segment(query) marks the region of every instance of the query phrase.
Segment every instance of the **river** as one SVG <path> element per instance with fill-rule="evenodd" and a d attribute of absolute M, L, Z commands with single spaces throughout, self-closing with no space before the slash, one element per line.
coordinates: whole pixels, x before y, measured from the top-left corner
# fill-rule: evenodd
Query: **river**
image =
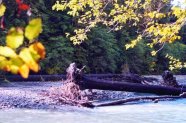
<path fill-rule="evenodd" d="M 93 109 L 82 108 L 72 107 L 64 107 L 63 111 L 59 110 L 60 111 L 48 110 L 42 110 L 20 109 L 8 109 L 0 110 L 0 123 L 185 123 L 186 121 L 186 99 L 179 99 L 181 100 L 171 101 L 165 101 L 157 103 L 150 103 L 134 104 L 118 106 L 102 107 L 97 108 Z"/>
<path fill-rule="evenodd" d="M 56 107 L 56 109 L 51 109 L 46 110 L 42 109 L 27 109 L 21 108 L 5 109 L 1 109 L 0 112 L 0 123 L 185 123 L 186 121 L 186 99 L 178 99 L 180 100 L 165 101 L 161 101 L 157 103 L 149 102 L 135 104 L 135 103 L 131 104 L 116 106 L 100 107 L 92 109 L 86 108 L 81 108 L 69 106 L 64 106 Z M 185 80 L 186 79 L 181 78 L 181 79 Z"/>

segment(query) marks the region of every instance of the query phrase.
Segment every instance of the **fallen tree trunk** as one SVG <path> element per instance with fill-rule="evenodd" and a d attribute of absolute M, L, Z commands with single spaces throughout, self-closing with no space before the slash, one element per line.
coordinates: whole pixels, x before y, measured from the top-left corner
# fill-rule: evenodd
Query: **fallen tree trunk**
<path fill-rule="evenodd" d="M 152 93 L 162 95 L 179 95 L 186 91 L 186 88 L 168 86 L 152 85 L 141 84 L 145 81 L 153 81 L 155 80 L 151 78 L 147 80 L 147 78 L 142 77 L 138 75 L 132 74 L 126 74 L 128 75 L 120 74 L 102 75 L 96 76 L 98 75 L 84 75 L 83 77 L 83 72 L 84 66 L 82 69 L 78 69 L 75 63 L 71 63 L 67 69 L 66 73 L 67 71 L 66 80 L 61 88 L 58 88 L 61 90 L 60 93 L 54 93 L 50 94 L 55 96 L 53 97 L 58 97 L 59 101 L 63 102 L 64 103 L 79 106 L 92 107 L 105 106 L 112 105 L 116 105 L 128 102 L 137 101 L 141 100 L 142 99 L 148 99 L 153 100 L 157 99 L 170 98 L 183 98 L 183 96 L 172 96 L 152 97 L 140 97 L 125 99 L 117 101 L 104 104 L 94 105 L 89 101 L 88 96 L 83 94 L 83 89 L 96 89 L 105 90 L 122 91 L 137 92 L 148 93 Z"/>
<path fill-rule="evenodd" d="M 96 74 L 98 75 L 94 74 L 89 74 L 91 75 L 86 75 L 87 77 L 91 77 L 107 80 L 120 81 L 124 81 L 122 80 L 129 82 L 138 83 L 142 83 L 145 79 L 146 78 L 139 76 L 141 75 L 133 74 Z"/>
<path fill-rule="evenodd" d="M 157 85 L 146 85 L 138 83 L 124 82 L 116 81 L 112 81 L 100 79 L 91 77 L 83 76 L 82 79 L 84 80 L 77 83 L 78 84 L 85 89 L 97 89 L 104 90 L 121 91 L 137 92 L 146 93 L 152 93 L 160 95 L 179 95 L 184 92 L 186 92 L 186 88 L 178 87 L 173 87 Z"/>

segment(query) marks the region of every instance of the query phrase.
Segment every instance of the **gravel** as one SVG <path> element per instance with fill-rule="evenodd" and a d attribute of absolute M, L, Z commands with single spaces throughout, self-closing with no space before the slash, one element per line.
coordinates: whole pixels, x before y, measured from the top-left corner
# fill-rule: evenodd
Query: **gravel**
<path fill-rule="evenodd" d="M 45 93 L 49 93 L 51 90 L 54 91 L 54 88 L 58 88 L 58 87 L 62 86 L 62 82 L 12 82 L 10 83 L 1 83 L 0 86 L 0 109 L 9 108 L 22 108 L 41 109 L 55 109 L 65 105 L 58 101 L 56 98 L 49 98 L 51 97 Z M 92 89 L 93 96 L 90 95 L 92 95 L 89 90 L 85 90 L 84 93 L 90 96 L 92 100 L 100 100 L 98 101 L 108 100 L 119 99 L 131 96 L 134 94 L 129 92 L 125 92 L 115 91 L 116 92 L 111 91 L 93 90 Z"/>
<path fill-rule="evenodd" d="M 57 100 L 54 99 L 49 96 L 45 95 L 53 88 L 57 88 L 61 86 L 62 86 L 62 82 L 60 81 L 56 82 L 10 82 L 4 83 L 6 82 L 0 82 L 0 109 L 7 108 L 22 108 L 41 109 L 55 109 L 65 105 L 63 105 Z M 136 93 L 128 92 L 113 91 L 93 90 L 92 90 L 87 90 L 83 92 L 85 93 L 91 97 L 92 100 L 97 100 L 101 101 L 108 100 L 119 99 L 134 96 L 136 96 Z M 186 76 L 180 75 L 182 76 L 176 76 L 176 77 L 179 83 L 185 83 L 186 77 Z M 157 77 L 161 82 L 161 77 L 159 76 L 150 76 L 153 77 Z M 92 91 L 93 95 L 92 98 L 91 95 L 91 91 Z"/>
<path fill-rule="evenodd" d="M 13 83 L 1 83 L 0 88 L 0 108 L 22 108 L 47 109 L 54 108 L 59 105 L 58 102 L 54 100 L 47 96 L 43 96 L 45 95 L 43 93 L 49 90 L 50 90 L 50 88 L 55 86 L 59 86 L 62 84 L 59 82 L 46 82 L 48 83 L 41 82 L 43 83 L 37 82 L 17 82 Z"/>

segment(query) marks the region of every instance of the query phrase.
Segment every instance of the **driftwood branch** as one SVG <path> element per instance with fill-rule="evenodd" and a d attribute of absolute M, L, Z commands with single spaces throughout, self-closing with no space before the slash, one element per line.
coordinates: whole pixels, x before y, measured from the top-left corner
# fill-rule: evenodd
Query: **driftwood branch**
<path fill-rule="evenodd" d="M 150 96 L 140 97 L 136 97 L 124 99 L 113 101 L 104 103 L 96 104 L 95 103 L 94 107 L 109 106 L 119 105 L 131 102 L 140 101 L 150 100 L 156 102 L 158 102 L 158 100 L 167 99 L 173 99 L 186 98 L 186 93 L 182 93 L 184 94 L 180 94 L 179 96 Z"/>
<path fill-rule="evenodd" d="M 65 96 L 61 97 L 63 96 L 59 97 L 59 100 L 68 104 L 72 104 L 78 106 L 87 107 L 91 108 L 95 107 L 92 103 L 92 101 L 83 100 L 79 100 L 71 99 L 67 97 L 63 97 Z"/>

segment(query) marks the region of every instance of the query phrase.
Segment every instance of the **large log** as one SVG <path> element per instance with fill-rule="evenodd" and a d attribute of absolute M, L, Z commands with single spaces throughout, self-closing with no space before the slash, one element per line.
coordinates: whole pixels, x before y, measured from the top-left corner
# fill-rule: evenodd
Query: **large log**
<path fill-rule="evenodd" d="M 186 88 L 180 87 L 160 86 L 162 85 L 146 85 L 138 83 L 124 82 L 116 81 L 112 81 L 100 79 L 92 77 L 84 76 L 82 77 L 83 81 L 79 82 L 78 84 L 85 89 L 96 89 L 105 90 L 122 91 L 136 92 L 147 93 L 152 93 L 160 95 L 179 95 L 184 92 L 186 92 Z"/>

